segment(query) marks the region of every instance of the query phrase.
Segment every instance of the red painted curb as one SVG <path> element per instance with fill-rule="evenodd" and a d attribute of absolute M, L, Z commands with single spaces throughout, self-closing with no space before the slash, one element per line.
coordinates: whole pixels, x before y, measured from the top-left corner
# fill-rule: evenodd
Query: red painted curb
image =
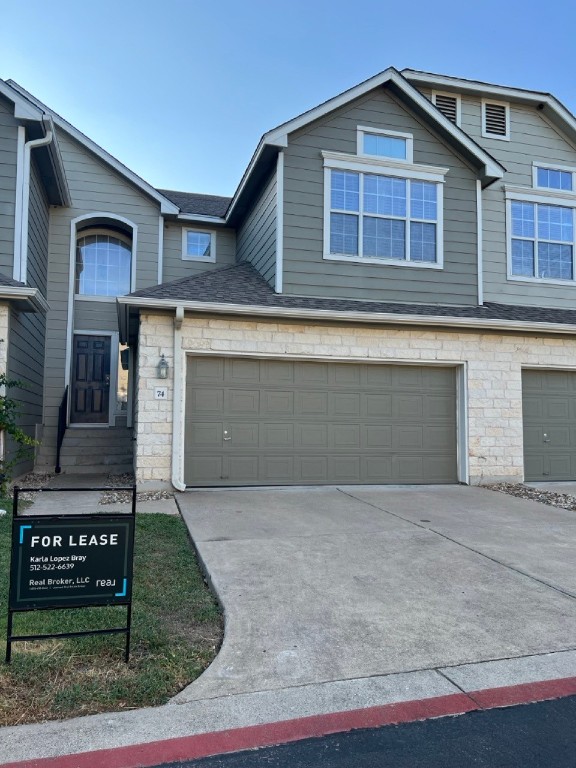
<path fill-rule="evenodd" d="M 264 747 L 362 728 L 369 728 L 466 713 L 471 711 L 523 704 L 576 694 L 576 677 L 475 691 L 468 694 L 460 693 L 413 701 L 395 703 L 357 710 L 311 716 L 297 719 L 141 744 L 69 755 L 2 764 L 1 768 L 143 768 L 163 763 L 197 759 L 208 756 Z"/>
<path fill-rule="evenodd" d="M 84 753 L 5 764 L 2 768 L 139 768 L 183 760 L 191 760 L 214 755 L 262 747 L 361 728 L 367 728 L 463 713 L 477 709 L 477 705 L 464 694 L 450 694 L 445 696 L 373 707 L 354 711 L 333 713 L 186 737 Z"/>
<path fill-rule="evenodd" d="M 488 709 L 563 697 L 576 694 L 576 677 L 536 682 L 476 691 L 468 693 L 469 697 L 478 704 L 480 708 Z"/>

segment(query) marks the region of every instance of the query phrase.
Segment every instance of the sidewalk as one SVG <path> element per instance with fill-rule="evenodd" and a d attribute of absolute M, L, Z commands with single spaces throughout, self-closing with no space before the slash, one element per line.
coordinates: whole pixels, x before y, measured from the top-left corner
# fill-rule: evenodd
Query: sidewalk
<path fill-rule="evenodd" d="M 343 488 L 190 492 L 177 498 L 207 572 L 226 608 L 226 637 L 219 656 L 206 672 L 165 706 L 36 725 L 0 729 L 0 766 L 28 760 L 27 766 L 129 768 L 272 744 L 354 728 L 406 721 L 576 694 L 576 577 L 573 566 L 576 547 L 576 514 L 567 511 L 477 488 Z"/>

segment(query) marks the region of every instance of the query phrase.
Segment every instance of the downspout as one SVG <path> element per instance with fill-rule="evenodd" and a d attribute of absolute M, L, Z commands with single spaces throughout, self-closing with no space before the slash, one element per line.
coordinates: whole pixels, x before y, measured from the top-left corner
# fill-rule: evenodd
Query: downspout
<path fill-rule="evenodd" d="M 52 129 L 48 129 L 45 136 L 42 138 L 28 141 L 24 143 L 21 201 L 19 207 L 17 201 L 17 209 L 20 208 L 20 236 L 18 239 L 19 252 L 14 254 L 14 278 L 26 284 L 27 276 L 28 244 L 29 210 L 31 153 L 33 149 L 45 146 L 52 142 L 54 134 Z"/>
<path fill-rule="evenodd" d="M 174 378 L 173 401 L 172 436 L 172 474 L 171 483 L 177 491 L 186 491 L 186 486 L 183 480 L 183 422 L 184 418 L 183 407 L 183 379 L 184 375 L 182 345 L 182 325 L 184 317 L 184 306 L 177 306 L 174 321 Z"/>

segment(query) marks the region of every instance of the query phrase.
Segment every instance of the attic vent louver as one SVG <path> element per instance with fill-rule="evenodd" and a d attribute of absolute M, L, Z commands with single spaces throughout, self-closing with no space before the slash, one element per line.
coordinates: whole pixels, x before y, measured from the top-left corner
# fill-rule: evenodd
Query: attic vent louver
<path fill-rule="evenodd" d="M 458 101 L 457 97 L 444 94 L 435 94 L 434 99 L 434 104 L 445 117 L 453 123 L 457 125 L 458 109 Z"/>
<path fill-rule="evenodd" d="M 486 102 L 484 105 L 484 131 L 486 135 L 490 135 L 504 137 L 508 137 L 507 110 L 506 105 Z"/>

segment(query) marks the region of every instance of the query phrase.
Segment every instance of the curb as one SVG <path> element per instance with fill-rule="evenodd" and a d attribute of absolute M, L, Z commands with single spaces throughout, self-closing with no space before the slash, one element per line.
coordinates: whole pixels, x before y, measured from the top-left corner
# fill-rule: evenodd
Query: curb
<path fill-rule="evenodd" d="M 370 728 L 467 713 L 473 711 L 490 709 L 559 698 L 576 694 L 576 677 L 509 686 L 396 703 L 349 711 L 325 714 L 271 723 L 121 747 L 3 764 L 2 768 L 145 768 L 164 763 L 198 759 L 210 756 L 265 747 L 364 728 Z"/>

